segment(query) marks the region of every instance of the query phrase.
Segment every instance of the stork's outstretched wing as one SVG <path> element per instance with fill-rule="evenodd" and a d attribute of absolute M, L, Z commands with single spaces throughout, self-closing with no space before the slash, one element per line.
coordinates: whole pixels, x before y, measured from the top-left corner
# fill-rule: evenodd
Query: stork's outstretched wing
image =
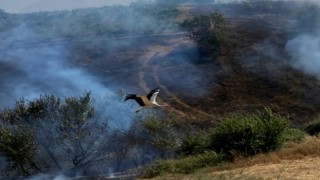
<path fill-rule="evenodd" d="M 156 98 L 160 90 L 159 86 L 158 88 L 151 90 L 149 94 L 148 93 L 147 97 L 151 103 L 156 103 Z"/>
<path fill-rule="evenodd" d="M 145 103 L 141 97 L 134 94 L 127 94 L 125 100 L 123 101 L 126 101 L 130 99 L 135 100 L 140 106 L 144 106 L 145 104 Z"/>

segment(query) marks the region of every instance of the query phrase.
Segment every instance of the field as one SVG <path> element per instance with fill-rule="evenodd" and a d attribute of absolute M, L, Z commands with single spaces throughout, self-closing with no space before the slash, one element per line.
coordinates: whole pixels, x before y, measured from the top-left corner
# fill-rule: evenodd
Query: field
<path fill-rule="evenodd" d="M 162 167 L 170 173 L 157 172 L 155 179 L 312 179 L 317 177 L 317 168 L 320 152 L 316 136 L 318 132 L 320 100 L 319 45 L 320 9 L 318 4 L 295 1 L 248 1 L 236 3 L 180 2 L 165 3 L 158 1 L 154 4 L 135 3 L 129 6 L 119 6 L 24 14 L 10 14 L 0 10 L 0 89 L 0 125 L 1 177 L 32 176 L 49 173 L 48 177 L 55 177 L 61 173 L 69 178 L 98 176 L 102 178 L 113 174 L 143 175 L 145 170 L 159 160 L 176 163 L 195 162 L 198 170 L 188 175 L 173 172 L 183 169 Z M 166 108 L 155 108 L 136 113 L 137 105 L 134 101 L 122 102 L 126 93 L 146 94 L 156 86 L 161 89 L 157 99 L 158 103 L 171 105 Z M 215 138 L 228 138 L 233 137 L 223 144 L 227 149 L 220 149 L 211 141 Z M 218 162 L 209 167 L 198 161 L 212 158 Z M 233 122 L 224 126 L 231 129 L 216 129 L 228 121 Z M 235 142 L 234 149 L 229 149 L 228 143 Z M 236 146 L 244 142 L 244 147 Z M 218 133 L 227 133 L 220 137 Z"/>

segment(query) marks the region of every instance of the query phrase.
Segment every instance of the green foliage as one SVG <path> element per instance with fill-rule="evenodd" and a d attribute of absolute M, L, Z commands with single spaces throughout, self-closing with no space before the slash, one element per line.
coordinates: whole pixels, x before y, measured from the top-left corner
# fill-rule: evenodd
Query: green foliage
<path fill-rule="evenodd" d="M 135 3 L 129 6 L 108 6 L 97 8 L 80 9 L 76 10 L 68 11 L 41 12 L 37 13 L 21 14 L 16 15 L 3 13 L 0 12 L 0 32 L 11 31 L 15 28 L 21 26 L 27 27 L 36 34 L 33 35 L 29 33 L 28 37 L 18 37 L 21 38 L 39 38 L 43 37 L 47 40 L 57 38 L 74 38 L 105 35 L 118 35 L 135 34 L 156 33 L 160 33 L 164 31 L 173 31 L 177 30 L 177 25 L 175 19 L 179 12 L 175 6 L 164 4 L 155 5 L 150 3 Z M 26 39 L 18 39 L 22 41 Z"/>
<path fill-rule="evenodd" d="M 316 118 L 308 124 L 305 130 L 307 130 L 305 131 L 311 135 L 315 135 L 319 133 L 320 131 L 320 116 Z"/>
<path fill-rule="evenodd" d="M 199 154 L 195 156 L 191 156 L 173 160 L 165 160 L 167 161 L 162 160 L 156 161 L 151 167 L 147 169 L 144 176 L 147 177 L 152 177 L 166 173 L 191 173 L 201 168 L 212 166 L 216 165 L 224 161 L 225 157 L 221 154 L 216 154 L 218 153 L 211 151 L 209 151 L 202 154 Z"/>
<path fill-rule="evenodd" d="M 218 53 L 220 53 L 221 47 L 223 44 L 227 42 L 225 32 L 224 34 L 223 28 L 226 23 L 226 21 L 223 15 L 219 13 L 211 13 L 213 14 L 205 15 L 201 15 L 184 21 L 181 25 L 181 26 L 189 31 L 189 36 L 205 46 L 209 46 L 210 47 Z"/>
<path fill-rule="evenodd" d="M 181 25 L 185 28 L 190 32 L 190 36 L 194 39 L 202 41 L 205 41 L 213 37 L 210 37 L 216 34 L 212 33 L 213 32 L 218 32 L 219 30 L 225 22 L 225 20 L 222 14 L 218 13 L 212 13 L 214 14 L 196 16 L 195 18 L 185 20 Z"/>
<path fill-rule="evenodd" d="M 180 155 L 192 155 L 204 153 L 205 151 L 209 149 L 210 139 L 210 134 L 206 132 L 201 132 L 199 133 L 193 133 L 187 136 L 183 139 L 181 144 L 177 151 L 177 154 Z"/>
<path fill-rule="evenodd" d="M 160 117 L 157 117 L 157 115 L 153 114 L 152 115 L 136 121 L 134 123 L 130 128 L 129 133 L 134 138 L 135 138 L 136 143 L 152 147 L 156 152 L 158 152 L 160 157 L 163 158 L 167 158 L 167 155 L 172 153 L 176 148 L 177 144 L 177 142 L 179 139 L 178 132 L 169 121 L 167 118 L 167 120 Z"/>
<path fill-rule="evenodd" d="M 213 130 L 211 137 L 211 146 L 215 151 L 225 153 L 228 157 L 228 158 L 232 159 L 234 155 L 233 153 L 239 153 L 244 156 L 253 155 L 258 153 L 267 152 L 274 150 L 280 147 L 282 143 L 281 137 L 283 132 L 287 129 L 288 125 L 288 121 L 280 116 L 275 114 L 269 109 L 265 108 L 265 109 L 254 114 L 246 115 L 235 114 L 229 117 L 215 128 Z"/>
<path fill-rule="evenodd" d="M 63 120 L 59 127 L 63 133 L 63 135 L 68 137 L 71 138 L 82 139 L 90 132 L 84 132 L 80 130 L 87 122 L 87 121 L 93 117 L 93 109 L 90 105 L 90 93 L 88 93 L 78 99 L 77 98 L 71 97 L 65 99 L 65 104 L 63 104 L 60 108 L 62 119 Z"/>
<path fill-rule="evenodd" d="M 305 137 L 307 135 L 306 132 L 303 131 L 299 129 L 293 128 L 288 128 L 286 129 L 285 129 L 282 135 L 282 137 L 281 137 L 283 142 L 301 142 Z"/>
<path fill-rule="evenodd" d="M 155 161 L 146 171 L 144 175 L 144 177 L 148 177 L 149 178 L 160 175 L 164 174 L 164 173 L 172 171 L 173 166 L 172 163 L 171 164 L 169 160 L 160 160 L 162 159 Z"/>
<path fill-rule="evenodd" d="M 28 175 L 30 171 L 26 168 L 29 166 L 34 166 L 33 158 L 34 158 L 36 151 L 36 146 L 34 142 L 34 135 L 30 130 L 30 128 L 26 127 L 19 127 L 15 129 L 11 129 L 3 127 L 1 127 L 0 130 L 0 152 L 7 157 L 7 159 L 12 167 L 12 168 L 17 169 L 19 169 L 23 175 Z"/>
<path fill-rule="evenodd" d="M 205 167 L 216 165 L 221 162 L 224 161 L 224 156 L 221 154 L 217 154 L 216 152 L 210 151 L 198 155 L 185 158 L 179 160 L 175 163 L 174 172 L 179 173 L 191 173 L 198 169 Z"/>
<path fill-rule="evenodd" d="M 67 97 L 62 102 L 60 98 L 53 95 L 45 95 L 31 101 L 27 102 L 23 100 L 18 101 L 14 107 L 5 109 L 0 112 L 0 123 L 4 124 L 0 132 L 0 151 L 6 155 L 11 164 L 18 164 L 14 167 L 16 170 L 21 169 L 24 174 L 27 174 L 33 170 L 41 171 L 36 164 L 35 155 L 48 167 L 55 167 L 62 170 L 61 161 L 78 166 L 89 163 L 98 159 L 101 160 L 106 149 L 107 144 L 103 143 L 106 138 L 107 123 L 98 123 L 94 116 L 94 110 L 91 106 L 91 102 L 90 93 L 86 93 L 79 98 L 71 97 Z M 39 146 L 42 151 L 37 152 Z"/>

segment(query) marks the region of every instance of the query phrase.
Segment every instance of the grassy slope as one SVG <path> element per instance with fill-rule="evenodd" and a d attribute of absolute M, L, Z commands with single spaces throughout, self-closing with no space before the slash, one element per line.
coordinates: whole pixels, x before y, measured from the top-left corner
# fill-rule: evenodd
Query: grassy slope
<path fill-rule="evenodd" d="M 307 137 L 305 140 L 299 143 L 294 143 L 288 144 L 282 149 L 272 153 L 259 155 L 248 158 L 243 158 L 239 157 L 232 163 L 227 163 L 212 167 L 204 168 L 188 175 L 176 174 L 169 174 L 154 178 L 155 179 L 280 179 L 317 179 L 318 175 L 320 154 L 320 140 L 316 137 Z"/>
<path fill-rule="evenodd" d="M 190 103 L 191 106 L 213 114 L 216 116 L 223 116 L 232 112 L 251 112 L 264 106 L 271 107 L 274 111 L 290 118 L 294 126 L 301 127 L 317 115 L 320 104 L 318 100 L 320 96 L 320 91 L 319 80 L 312 76 L 305 74 L 299 70 L 295 69 L 290 65 L 291 57 L 286 53 L 285 48 L 287 42 L 297 34 L 295 25 L 285 19 L 295 19 L 295 12 L 282 6 L 277 9 L 274 5 L 270 8 L 261 5 L 258 3 L 249 7 L 242 5 L 233 8 L 239 11 L 237 15 L 231 14 L 227 15 L 229 23 L 230 23 L 225 32 L 230 39 L 230 46 L 224 47 L 222 55 L 213 61 L 219 64 L 219 69 L 215 69 L 216 74 L 215 85 L 208 96 L 198 99 L 191 99 L 186 97 L 185 101 Z M 207 13 L 215 11 L 215 7 L 205 6 L 196 6 L 193 10 L 195 14 Z M 267 44 L 271 44 L 273 50 L 277 52 L 276 57 L 264 53 Z M 228 12 L 228 7 L 226 6 L 223 12 Z"/>
<path fill-rule="evenodd" d="M 264 106 L 271 107 L 273 111 L 277 112 L 284 116 L 288 117 L 294 126 L 302 128 L 309 121 L 318 115 L 320 91 L 319 80 L 315 77 L 311 76 L 293 68 L 290 64 L 291 58 L 285 51 L 285 44 L 297 34 L 294 24 L 283 24 L 275 22 L 284 15 L 271 12 L 266 15 L 257 10 L 255 13 L 243 16 L 229 18 L 230 26 L 227 32 L 229 37 L 236 41 L 233 45 L 232 50 L 228 49 L 224 49 L 225 52 L 213 61 L 219 64 L 219 69 L 214 70 L 218 72 L 210 94 L 205 97 L 193 99 L 189 97 L 181 97 L 182 100 L 191 106 L 216 116 L 216 118 L 222 117 L 232 112 L 251 112 Z M 319 138 L 308 138 L 304 142 L 280 150 L 276 152 L 265 155 L 261 155 L 250 158 L 239 159 L 231 164 L 227 164 L 212 168 L 206 168 L 190 175 L 166 175 L 154 179 L 266 179 L 317 179 L 320 153 L 319 148 Z M 260 48 L 264 49 L 263 43 L 271 43 L 278 53 L 276 58 L 266 56 Z M 200 15 L 203 9 L 194 7 L 194 11 Z M 206 13 L 211 12 L 210 8 L 206 7 Z"/>

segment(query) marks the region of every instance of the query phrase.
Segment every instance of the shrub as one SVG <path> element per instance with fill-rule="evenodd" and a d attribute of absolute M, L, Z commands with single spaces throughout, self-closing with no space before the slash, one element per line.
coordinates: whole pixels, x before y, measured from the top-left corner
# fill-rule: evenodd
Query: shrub
<path fill-rule="evenodd" d="M 144 177 L 150 177 L 148 178 L 160 175 L 166 172 L 171 172 L 172 170 L 172 166 L 170 162 L 171 161 L 161 160 L 163 159 L 156 161 L 146 170 L 146 171 L 144 175 Z"/>
<path fill-rule="evenodd" d="M 245 156 L 253 155 L 259 153 L 264 152 L 268 152 L 277 149 L 283 142 L 281 138 L 283 132 L 287 129 L 288 125 L 288 121 L 280 116 L 275 114 L 269 109 L 265 108 L 265 109 L 254 114 L 245 115 L 235 114 L 230 116 L 224 121 L 215 128 L 213 130 L 211 136 L 211 148 L 217 152 L 221 152 L 226 154 L 228 158 L 232 160 L 235 152 Z"/>
<path fill-rule="evenodd" d="M 285 142 L 300 142 L 305 138 L 306 134 L 305 132 L 299 129 L 291 128 L 287 128 L 289 129 L 285 129 L 282 135 L 282 141 Z"/>
<path fill-rule="evenodd" d="M 166 173 L 191 173 L 199 169 L 204 167 L 213 166 L 224 161 L 224 155 L 211 151 L 200 154 L 199 154 L 200 155 L 186 157 L 174 160 L 166 160 L 168 161 L 160 160 L 155 162 L 150 168 L 146 170 L 145 177 L 152 177 Z"/>
<path fill-rule="evenodd" d="M 320 131 L 320 119 L 318 116 L 317 118 L 310 122 L 307 126 L 305 130 L 307 130 L 305 131 L 311 135 L 315 135 L 319 133 Z"/>
<path fill-rule="evenodd" d="M 227 36 L 224 32 L 224 28 L 226 24 L 226 22 L 225 18 L 223 14 L 217 13 L 212 13 L 212 14 L 196 16 L 195 18 L 185 20 L 181 25 L 181 27 L 186 29 L 189 33 L 189 37 L 192 39 L 196 40 L 201 46 L 200 47 L 204 47 L 211 49 L 208 51 L 213 51 L 218 54 L 217 55 L 221 53 L 221 47 L 226 44 L 227 40 Z"/>
<path fill-rule="evenodd" d="M 203 153 L 207 150 L 209 149 L 210 138 L 210 134 L 206 132 L 201 132 L 196 134 L 194 133 L 189 135 L 184 138 L 180 146 L 177 151 L 177 154 L 180 155 L 193 155 Z"/>
<path fill-rule="evenodd" d="M 174 173 L 191 173 L 198 169 L 205 167 L 216 165 L 224 160 L 224 156 L 221 154 L 217 154 L 216 152 L 210 151 L 211 152 L 206 152 L 202 154 L 181 159 L 172 164 L 174 165 Z"/>

